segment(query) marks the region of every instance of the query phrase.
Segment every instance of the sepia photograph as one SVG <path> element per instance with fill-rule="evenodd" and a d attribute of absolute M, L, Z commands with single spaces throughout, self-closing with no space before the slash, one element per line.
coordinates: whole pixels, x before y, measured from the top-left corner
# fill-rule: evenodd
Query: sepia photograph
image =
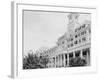
<path fill-rule="evenodd" d="M 22 58 L 23 60 L 23 66 L 22 66 L 24 70 L 31 69 L 36 69 L 55 68 L 59 68 L 78 67 L 84 67 L 91 66 L 91 13 L 79 12 L 60 12 L 52 11 L 34 10 L 23 10 L 22 13 L 22 27 L 23 33 L 22 31 L 23 39 L 23 44 L 22 42 L 23 48 Z"/>

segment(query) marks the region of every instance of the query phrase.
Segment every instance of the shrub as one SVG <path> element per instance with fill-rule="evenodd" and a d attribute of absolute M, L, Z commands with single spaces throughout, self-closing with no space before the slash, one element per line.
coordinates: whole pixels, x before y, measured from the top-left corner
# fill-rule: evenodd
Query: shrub
<path fill-rule="evenodd" d="M 79 58 L 81 57 L 75 57 L 77 58 L 72 58 L 69 63 L 70 68 L 71 67 L 84 66 L 87 64 L 86 60 L 84 59 Z"/>

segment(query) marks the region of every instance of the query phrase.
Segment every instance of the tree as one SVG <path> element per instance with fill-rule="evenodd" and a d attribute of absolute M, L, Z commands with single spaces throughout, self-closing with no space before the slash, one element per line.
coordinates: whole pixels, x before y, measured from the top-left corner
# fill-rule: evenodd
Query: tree
<path fill-rule="evenodd" d="M 46 56 L 40 56 L 40 63 L 44 65 L 45 67 L 46 68 L 49 61 L 49 58 Z"/>
<path fill-rule="evenodd" d="M 42 68 L 46 68 L 46 66 L 49 61 L 48 57 L 46 56 L 37 56 L 36 54 L 28 53 L 28 55 L 23 58 L 23 69 L 33 69 Z"/>
<path fill-rule="evenodd" d="M 24 57 L 23 60 L 23 69 L 35 69 L 39 66 L 38 65 L 39 60 L 37 56 L 32 54 L 28 54 L 28 56 Z"/>

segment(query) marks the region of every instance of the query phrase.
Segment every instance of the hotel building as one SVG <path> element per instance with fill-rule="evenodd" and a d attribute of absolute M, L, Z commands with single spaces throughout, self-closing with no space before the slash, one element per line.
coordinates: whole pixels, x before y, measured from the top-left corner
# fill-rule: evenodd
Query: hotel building
<path fill-rule="evenodd" d="M 87 63 L 86 62 L 86 66 L 89 66 L 90 64 L 90 55 L 91 51 L 90 53 L 91 49 L 90 51 L 91 47 L 91 22 L 87 20 L 83 21 L 85 22 L 81 24 L 78 22 L 78 17 L 81 16 L 77 13 L 70 13 L 68 16 L 69 21 L 67 30 L 64 35 L 63 35 L 59 38 L 57 42 L 57 46 L 54 46 L 56 47 L 50 49 L 47 54 L 48 54 L 49 60 L 50 60 L 48 64 L 47 65 L 48 68 L 53 67 L 69 67 L 70 65 L 70 61 L 72 58 L 76 58 L 80 57 L 81 59 L 85 59 Z"/>

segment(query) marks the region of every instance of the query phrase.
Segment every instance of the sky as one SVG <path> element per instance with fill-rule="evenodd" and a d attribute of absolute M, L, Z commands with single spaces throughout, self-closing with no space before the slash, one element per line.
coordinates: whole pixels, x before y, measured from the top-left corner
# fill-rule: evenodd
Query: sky
<path fill-rule="evenodd" d="M 36 51 L 37 50 L 43 47 L 46 48 L 50 48 L 56 45 L 57 39 L 63 35 L 67 30 L 68 19 L 67 17 L 69 13 L 65 13 L 51 12 L 35 11 L 24 11 L 24 24 L 23 22 L 24 28 L 24 52 L 26 52 L 30 50 Z M 90 15 L 88 14 L 80 14 L 79 18 L 79 22 L 81 23 L 85 20 L 90 20 Z"/>

